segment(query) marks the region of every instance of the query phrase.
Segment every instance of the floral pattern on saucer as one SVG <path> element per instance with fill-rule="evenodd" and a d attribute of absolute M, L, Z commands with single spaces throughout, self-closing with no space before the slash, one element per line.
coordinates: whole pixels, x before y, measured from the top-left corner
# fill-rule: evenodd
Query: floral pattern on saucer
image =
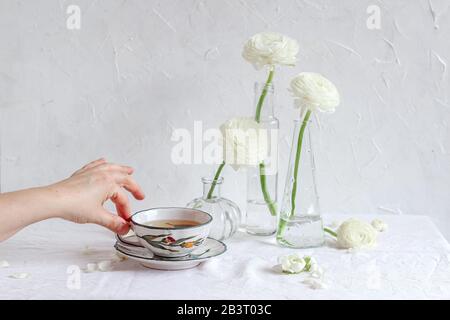
<path fill-rule="evenodd" d="M 184 248 L 190 248 L 200 246 L 203 242 L 203 238 L 192 240 L 198 236 L 192 236 L 176 240 L 171 234 L 162 234 L 158 235 L 148 235 L 141 237 L 152 246 L 159 249 L 164 250 L 171 252 L 179 252 L 181 251 L 176 249 L 177 247 Z"/>

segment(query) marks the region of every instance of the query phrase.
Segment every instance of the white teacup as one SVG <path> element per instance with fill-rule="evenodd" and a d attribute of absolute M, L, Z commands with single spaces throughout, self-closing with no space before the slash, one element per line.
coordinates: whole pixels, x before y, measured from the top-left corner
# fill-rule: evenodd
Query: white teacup
<path fill-rule="evenodd" d="M 130 219 L 132 228 L 142 245 L 150 250 L 156 255 L 166 257 L 179 257 L 187 255 L 202 245 L 209 233 L 212 216 L 205 212 L 199 210 L 187 208 L 165 207 L 167 208 L 156 208 L 144 210 L 136 213 Z"/>

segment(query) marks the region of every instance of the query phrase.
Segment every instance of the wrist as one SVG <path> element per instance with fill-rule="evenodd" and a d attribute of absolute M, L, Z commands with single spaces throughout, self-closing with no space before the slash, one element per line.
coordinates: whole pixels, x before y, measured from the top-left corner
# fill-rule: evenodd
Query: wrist
<path fill-rule="evenodd" d="M 48 186 L 40 187 L 36 189 L 38 200 L 41 204 L 45 212 L 46 218 L 63 218 L 67 215 L 65 208 L 66 199 L 64 199 L 64 196 L 60 189 L 55 185 L 50 185 Z"/>

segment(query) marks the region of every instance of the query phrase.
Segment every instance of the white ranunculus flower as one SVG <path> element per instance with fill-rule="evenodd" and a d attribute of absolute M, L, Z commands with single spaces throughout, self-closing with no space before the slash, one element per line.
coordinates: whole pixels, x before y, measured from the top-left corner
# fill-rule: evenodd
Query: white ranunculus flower
<path fill-rule="evenodd" d="M 254 65 L 255 69 L 260 69 L 265 66 L 283 65 L 294 66 L 297 61 L 297 55 L 299 51 L 299 45 L 297 41 L 279 33 L 271 32 L 264 32 L 253 35 L 244 46 L 242 54 L 243 58 Z"/>
<path fill-rule="evenodd" d="M 292 254 L 292 255 L 283 256 L 278 259 L 278 261 L 281 266 L 283 272 L 285 273 L 296 274 L 301 272 L 305 270 L 306 265 L 306 260 L 300 257 L 296 254 Z"/>
<path fill-rule="evenodd" d="M 371 247 L 375 245 L 378 233 L 369 223 L 355 219 L 348 219 L 340 225 L 337 231 L 337 242 L 339 247 L 346 249 L 354 248 L 356 249 L 367 248 Z"/>
<path fill-rule="evenodd" d="M 304 72 L 292 79 L 290 86 L 290 90 L 295 98 L 295 102 L 297 107 L 310 109 L 314 111 L 316 110 L 328 113 L 333 113 L 340 102 L 339 92 L 333 83 L 318 73 Z"/>
<path fill-rule="evenodd" d="M 252 118 L 246 117 L 241 117 L 239 118 L 234 118 L 227 121 L 220 127 L 222 133 L 223 155 L 225 163 L 230 165 L 237 171 L 240 167 L 257 166 L 266 158 L 268 151 L 267 141 L 268 137 L 267 130 Z"/>
<path fill-rule="evenodd" d="M 374 219 L 371 223 L 372 227 L 379 232 L 383 232 L 387 230 L 388 226 L 387 223 L 386 223 L 380 219 Z"/>

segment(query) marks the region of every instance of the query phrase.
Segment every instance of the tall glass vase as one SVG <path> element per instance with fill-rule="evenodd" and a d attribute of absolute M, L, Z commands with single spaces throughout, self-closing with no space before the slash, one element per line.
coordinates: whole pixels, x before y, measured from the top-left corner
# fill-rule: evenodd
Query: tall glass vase
<path fill-rule="evenodd" d="M 303 114 L 300 120 L 294 121 L 294 129 L 292 146 L 288 171 L 279 220 L 277 232 L 277 242 L 281 245 L 296 248 L 301 248 L 314 247 L 322 245 L 324 241 L 324 234 L 316 183 L 316 168 L 314 160 L 313 146 L 312 121 L 309 120 L 310 112 Z"/>
<path fill-rule="evenodd" d="M 260 115 L 260 123 L 267 133 L 268 151 L 267 158 L 258 167 L 252 167 L 247 169 L 247 194 L 246 217 L 245 226 L 247 233 L 260 236 L 272 235 L 276 232 L 277 220 L 277 194 L 278 190 L 277 186 L 278 174 L 278 139 L 279 121 L 274 115 L 274 89 L 273 84 L 255 83 L 255 106 L 260 100 L 263 93 L 265 96 Z"/>

